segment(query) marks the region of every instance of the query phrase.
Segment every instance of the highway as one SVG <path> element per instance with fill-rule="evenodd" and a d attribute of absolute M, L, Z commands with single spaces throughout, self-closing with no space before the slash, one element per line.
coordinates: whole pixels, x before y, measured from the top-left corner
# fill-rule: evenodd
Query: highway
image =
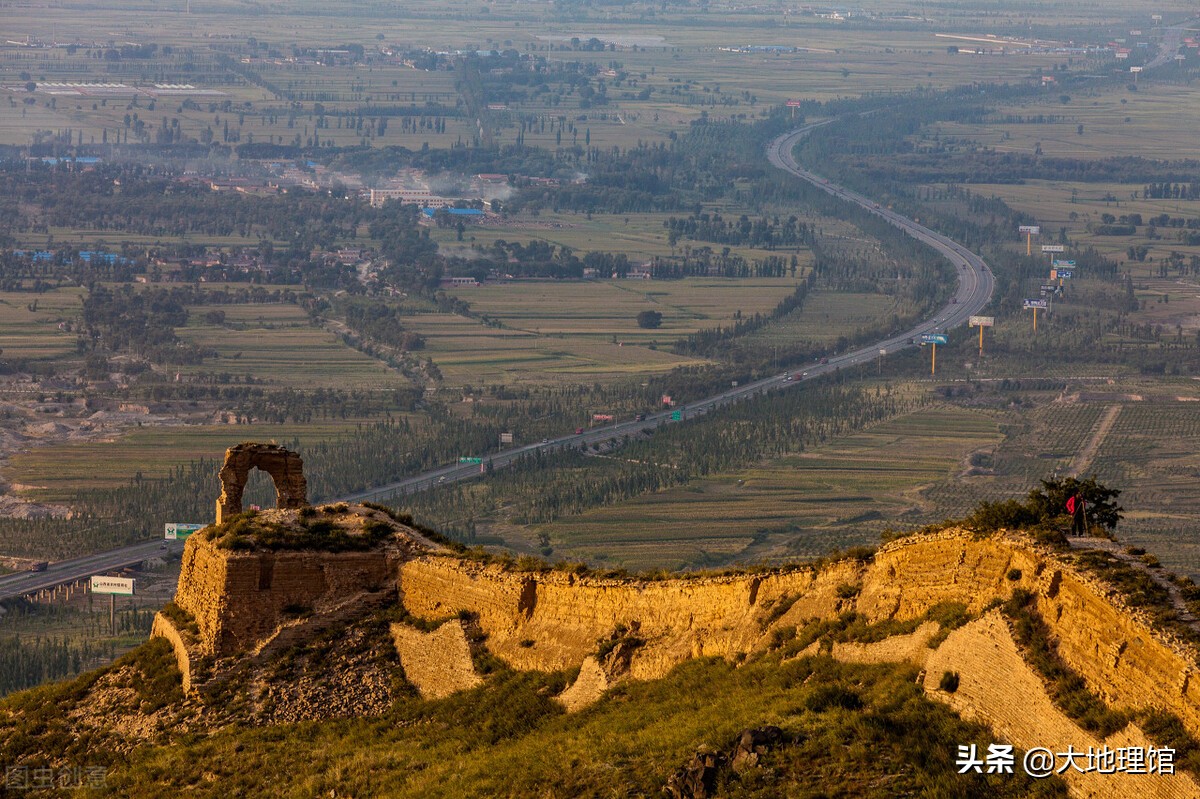
<path fill-rule="evenodd" d="M 168 542 L 156 539 L 112 550 L 53 563 L 43 572 L 18 572 L 0 577 L 0 600 L 10 599 L 35 593 L 40 590 L 47 589 L 81 580 L 128 566 L 139 564 L 148 559 L 182 551 L 184 542 Z"/>
<path fill-rule="evenodd" d="M 1197 21 L 1194 17 L 1175 25 L 1164 27 L 1157 54 L 1154 59 L 1145 64 L 1144 69 L 1151 70 L 1171 64 L 1178 53 L 1185 35 Z"/>
<path fill-rule="evenodd" d="M 646 414 L 644 419 L 625 421 L 510 449 L 486 457 L 483 464 L 452 464 L 382 486 L 330 500 L 352 502 L 379 501 L 477 477 L 489 469 L 501 469 L 524 457 L 631 437 L 672 422 L 672 412 L 679 412 L 683 419 L 690 419 L 754 395 L 792 388 L 817 377 L 917 345 L 912 342 L 923 334 L 945 332 L 964 325 L 990 302 L 994 286 L 993 276 L 982 259 L 958 243 L 880 205 L 797 165 L 791 151 L 801 137 L 831 120 L 806 124 L 773 140 L 767 148 L 767 157 L 774 166 L 810 183 L 833 196 L 855 204 L 884 219 L 912 237 L 931 246 L 951 262 L 957 274 L 957 288 L 950 302 L 919 325 L 862 348 L 829 357 L 826 364 L 814 364 L 734 387 L 679 408 Z M 140 562 L 147 558 L 182 549 L 182 544 L 170 543 L 170 549 L 161 548 L 162 542 L 156 540 L 53 564 L 45 572 L 16 574 L 0 577 L 0 599 L 12 598 Z"/>

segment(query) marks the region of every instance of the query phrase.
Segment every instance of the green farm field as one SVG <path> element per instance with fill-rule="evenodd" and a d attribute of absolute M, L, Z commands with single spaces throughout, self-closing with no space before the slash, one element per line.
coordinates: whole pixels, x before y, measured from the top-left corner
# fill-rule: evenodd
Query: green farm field
<path fill-rule="evenodd" d="M 380 145 L 446 147 L 472 134 L 473 127 L 466 118 L 447 117 L 444 133 L 428 129 L 404 132 L 398 121 L 381 134 L 351 126 L 348 119 L 334 117 L 328 126 L 318 127 L 318 115 L 311 106 L 305 113 L 279 107 L 281 101 L 265 88 L 253 85 L 217 63 L 212 42 L 192 42 L 197 48 L 186 60 L 181 56 L 162 58 L 152 73 L 144 62 L 105 63 L 89 57 L 83 48 L 71 55 L 61 50 L 18 52 L 0 50 L 0 64 L 10 65 L 0 75 L 0 83 L 9 87 L 0 96 L 8 110 L 0 131 L 0 143 L 27 144 L 37 131 L 72 129 L 78 142 L 89 145 L 114 144 L 136 140 L 125 118 L 136 116 L 152 134 L 165 123 L 190 138 L 201 139 L 207 129 L 221 143 L 227 126 L 239 135 L 228 143 L 311 144 L 310 138 L 338 146 L 353 146 L 368 142 Z M 325 97 L 344 98 L 321 103 L 328 112 L 351 111 L 372 104 L 422 105 L 438 101 L 453 108 L 457 98 L 451 72 L 427 72 L 391 64 L 359 72 L 350 66 L 304 66 L 264 63 L 248 65 L 264 80 L 288 92 L 318 92 Z M 193 85 L 195 93 L 163 96 L 151 101 L 130 92 L 103 96 L 53 96 L 40 92 L 30 95 L 14 84 L 20 73 L 28 73 L 36 82 L 121 83 L 131 87 L 144 86 L 148 79 Z M 161 44 L 165 41 L 151 34 L 148 39 Z M 29 96 L 37 101 L 31 104 L 22 102 Z"/>
<path fill-rule="evenodd" d="M 624 253 L 634 263 L 657 256 L 681 255 L 687 250 L 694 251 L 706 246 L 718 254 L 724 246 L 700 241 L 681 240 L 674 248 L 670 246 L 664 225 L 669 218 L 686 218 L 689 212 L 666 213 L 594 214 L 558 213 L 543 211 L 535 215 L 523 213 L 502 224 L 472 225 L 467 232 L 470 245 L 456 242 L 456 232 L 451 229 L 431 228 L 431 237 L 438 241 L 440 250 L 448 255 L 464 254 L 469 257 L 473 246 L 489 246 L 497 240 L 526 244 L 531 241 L 542 241 L 556 246 L 567 247 L 579 254 L 595 251 Z M 811 251 L 806 247 L 767 249 L 732 245 L 729 252 L 750 262 L 771 257 L 798 258 L 797 276 L 802 276 L 811 264 Z M 752 213 L 749 209 L 732 207 L 727 204 L 708 204 L 703 207 L 704 213 L 717 213 L 734 221 L 744 213 L 754 220 L 763 215 L 785 217 L 798 212 L 795 208 L 771 209 L 763 214 Z M 821 225 L 826 231 L 839 229 L 837 220 L 818 218 L 804 218 L 804 222 Z"/>
<path fill-rule="evenodd" d="M 1195 577 L 1200 574 L 1200 455 L 1200 396 L 1193 385 L 1171 387 L 1131 381 L 1114 385 L 1092 384 L 1064 397 L 1040 395 L 1033 410 L 971 408 L 944 404 L 929 406 L 817 448 L 550 523 L 528 528 L 496 526 L 493 531 L 513 541 L 547 535 L 557 558 L 579 559 L 636 569 L 708 566 L 823 554 L 833 549 L 875 544 L 886 528 L 902 530 L 966 515 L 980 502 L 1022 498 L 1043 479 L 1076 474 L 1120 489 L 1125 518 L 1116 531 L 1121 542 L 1146 548 L 1169 569 Z"/>
<path fill-rule="evenodd" d="M 1200 393 L 1193 384 L 1164 385 L 1131 380 L 1113 385 L 1094 385 L 1021 414 L 1006 412 L 1000 417 L 1005 440 L 980 452 L 959 479 L 935 483 L 921 492 L 934 518 L 959 517 L 980 501 L 1022 497 L 1042 479 L 1073 474 L 1083 477 L 1095 476 L 1101 483 L 1122 490 L 1120 501 L 1126 515 L 1116 531 L 1120 541 L 1149 549 L 1167 568 L 1196 577 L 1200 574 L 1200 489 L 1195 476 L 1200 473 Z"/>
<path fill-rule="evenodd" d="M 577 283 L 541 281 L 500 283 L 454 289 L 457 295 L 471 303 L 473 310 L 499 320 L 507 326 L 552 335 L 581 335 L 606 338 L 616 335 L 622 340 L 639 343 L 669 340 L 703 329 L 732 323 L 739 312 L 742 317 L 768 313 L 781 301 L 795 290 L 800 281 L 792 278 L 687 278 L 672 281 L 605 280 Z M 663 313 L 662 326 L 654 330 L 639 329 L 636 323 L 636 315 L 645 309 Z"/>
<path fill-rule="evenodd" d="M 1136 271 L 1135 295 L 1141 300 L 1142 306 L 1136 317 L 1144 324 L 1163 325 L 1164 336 L 1169 339 L 1182 336 L 1194 341 L 1196 332 L 1200 330 L 1200 276 L 1142 277 Z"/>
<path fill-rule="evenodd" d="M 178 330 L 181 338 L 217 352 L 219 357 L 200 364 L 174 367 L 173 371 L 183 375 L 219 372 L 253 376 L 274 386 L 295 388 L 380 389 L 408 387 L 412 383 L 407 378 L 378 361 L 347 346 L 330 331 L 312 326 L 301 309 L 286 305 L 229 305 L 200 307 L 192 314 L 189 326 Z M 222 310 L 226 312 L 226 326 L 211 324 L 203 319 L 203 310 Z M 232 322 L 239 329 L 229 329 Z"/>
<path fill-rule="evenodd" d="M 897 310 L 894 299 L 880 294 L 829 292 L 818 291 L 810 294 L 803 307 L 770 324 L 748 337 L 747 341 L 764 346 L 805 342 L 821 345 L 832 345 L 840 338 L 877 325 Z"/>
<path fill-rule="evenodd" d="M 919 85 L 942 88 L 981 80 L 1018 81 L 1052 68 L 1060 58 L 1051 54 L 1020 53 L 980 58 L 949 53 L 939 31 L 985 34 L 1000 26 L 1028 24 L 1029 20 L 953 10 L 924 30 L 908 25 L 854 27 L 809 16 L 713 9 L 711 15 L 661 9 L 650 22 L 637 11 L 610 13 L 601 21 L 551 19 L 520 4 L 417 3 L 404 6 L 306 3 L 249 12 L 242 6 L 218 1 L 178 3 L 147 14 L 138 2 L 116 3 L 79 13 L 68 5 L 55 11 L 9 8 L 0 24 L 5 40 L 20 41 L 27 36 L 86 43 L 75 52 L 10 48 L 0 54 L 0 84 L 8 86 L 10 113 L 0 127 L 0 142 L 27 143 L 39 131 L 73 130 L 84 144 L 112 142 L 125 133 L 124 113 L 135 112 L 151 131 L 166 121 L 193 138 L 211 128 L 219 140 L 231 116 L 239 142 L 306 143 L 312 138 L 339 146 L 359 144 L 445 147 L 476 133 L 474 119 L 447 116 L 445 132 L 403 131 L 395 123 L 382 134 L 332 123 L 318 129 L 312 98 L 318 96 L 330 112 L 389 102 L 457 104 L 454 77 L 450 72 L 427 73 L 384 61 L 355 66 L 290 63 L 291 46 L 320 47 L 360 44 L 370 52 L 383 45 L 404 49 L 430 47 L 441 50 L 510 49 L 607 68 L 616 57 L 628 79 L 612 84 L 605 107 L 585 109 L 574 92 L 533 97 L 511 107 L 520 114 L 577 119 L 590 130 L 592 145 L 630 147 L 642 142 L 661 140 L 700 117 L 753 116 L 771 104 L 798 97 L 822 100 L 873 92 L 905 91 Z M 17 107 L 25 71 L 36 81 L 186 82 L 221 94 L 197 96 L 198 108 L 183 105 L 179 97 L 164 98 L 152 109 L 115 97 L 93 108 L 92 98 L 49 97 L 39 92 L 35 105 Z M 279 114 L 280 102 L 265 88 L 248 82 L 219 64 L 216 57 L 252 37 L 280 54 L 273 58 L 266 49 L 244 66 L 270 84 L 295 94 L 302 106 Z M 90 59 L 87 43 L 98 41 L 151 42 L 174 50 L 147 63 Z M 594 37 L 623 45 L 607 52 L 562 51 L 567 41 Z M 803 48 L 797 53 L 737 53 L 719 49 L 747 45 L 782 45 Z M 517 134 L 514 121 L 502 112 L 492 115 L 498 141 L 511 143 Z M 1045 23 L 1076 18 L 1074 9 L 1047 9 Z M 551 133 L 527 134 L 527 144 L 558 146 Z M 233 107 L 216 114 L 207 106 L 228 101 Z M 1090 21 L 1109 18 L 1103 9 Z"/>
<path fill-rule="evenodd" d="M 981 184 L 970 188 L 978 195 L 999 197 L 1012 206 L 1033 215 L 1043 230 L 1042 243 L 1056 243 L 1058 230 L 1066 228 L 1069 239 L 1085 247 L 1093 247 L 1099 252 L 1124 263 L 1123 269 L 1138 277 L 1155 273 L 1150 257 L 1159 262 L 1174 251 L 1187 256 L 1200 255 L 1200 247 L 1181 243 L 1177 238 L 1178 229 L 1162 228 L 1154 239 L 1147 238 L 1145 226 L 1138 227 L 1138 233 L 1131 236 L 1096 235 L 1087 229 L 1088 224 L 1100 225 L 1103 213 L 1117 216 L 1140 213 L 1145 220 L 1164 214 L 1174 217 L 1189 218 L 1200 217 L 1200 201 L 1173 199 L 1141 199 L 1144 184 L 1084 183 L 1049 181 L 1028 181 L 1021 185 Z M 1135 244 L 1149 247 L 1145 262 L 1130 261 L 1126 254 L 1128 247 Z M 1039 246 L 1039 239 L 1034 239 L 1034 247 Z M 1019 235 L 1014 230 L 1015 243 Z"/>
<path fill-rule="evenodd" d="M 1200 572 L 1200 489 L 1196 480 L 1200 472 L 1200 410 L 1193 391 L 1188 391 L 1176 401 L 1120 403 L 1119 412 L 1110 431 L 1099 446 L 1091 469 L 1103 483 L 1122 488 L 1124 492 L 1120 499 L 1127 512 L 1121 527 L 1123 540 L 1144 547 L 1157 556 L 1166 567 L 1195 576 Z"/>
<path fill-rule="evenodd" d="M 698 330 L 732 324 L 739 310 L 743 317 L 769 312 L 799 285 L 793 278 L 690 278 L 676 281 L 609 280 L 577 282 L 527 281 L 454 288 L 454 294 L 471 303 L 472 310 L 502 323 L 502 328 L 487 327 L 473 320 L 446 314 L 423 314 L 406 318 L 406 324 L 426 338 L 426 348 L 417 354 L 433 359 L 449 385 L 522 382 L 587 383 L 606 379 L 661 373 L 677 366 L 702 362 L 669 353 L 672 342 Z M 644 310 L 663 313 L 662 327 L 655 329 L 638 328 L 635 317 Z"/>
<path fill-rule="evenodd" d="M 663 336 L 664 348 L 656 350 L 632 344 L 613 343 L 594 328 L 578 328 L 573 332 L 547 335 L 517 330 L 499 330 L 486 327 L 471 319 L 447 314 L 431 314 L 414 317 L 409 326 L 426 338 L 426 346 L 418 355 L 433 359 L 447 385 L 520 384 L 578 384 L 662 373 L 678 366 L 699 363 L 703 361 L 674 355 L 665 347 L 670 340 Z"/>
<path fill-rule="evenodd" d="M 179 425 L 163 427 L 141 427 L 109 440 L 63 443 L 46 446 L 15 455 L 5 467 L 5 478 L 20 487 L 22 496 L 46 502 L 73 502 L 81 489 L 124 487 L 136 473 L 155 478 L 191 461 L 202 459 L 219 460 L 227 447 L 239 441 L 275 442 L 291 446 L 298 442 L 300 447 L 329 439 L 372 419 L 338 418 L 302 423 L 290 421 L 287 425 L 263 423 L 228 425 Z M 214 477 L 214 498 L 220 491 Z"/>
<path fill-rule="evenodd" d="M 1200 87 L 1146 81 L 1134 92 L 1119 88 L 1105 93 L 1076 93 L 1066 104 L 1060 101 L 1061 91 L 1049 89 L 1044 99 L 996 108 L 994 116 L 1019 115 L 1028 117 L 1040 114 L 1065 117 L 1061 122 L 1011 124 L 1000 122 L 977 124 L 939 123 L 936 127 L 941 135 L 969 138 L 997 151 L 1033 154 L 1039 143 L 1044 157 L 1089 159 L 1119 156 L 1137 156 L 1153 159 L 1195 159 L 1200 157 L 1200 143 L 1190 133 L 1200 125 Z M 1083 134 L 1078 133 L 1078 125 L 1083 125 Z"/>
<path fill-rule="evenodd" d="M 931 508 L 920 492 L 923 487 L 954 478 L 971 452 L 995 446 L 1003 438 L 995 418 L 986 413 L 948 406 L 927 407 L 806 452 L 772 460 L 749 469 L 698 480 L 690 484 L 537 527 L 536 532 L 548 534 L 557 557 L 590 559 L 634 569 L 721 564 L 733 559 L 744 562 L 783 557 L 816 556 L 837 548 L 877 543 L 882 528 L 916 526 L 929 521 Z"/>
<path fill-rule="evenodd" d="M 189 310 L 190 326 L 197 327 L 204 327 L 203 319 L 206 314 L 217 310 L 224 315 L 224 324 L 231 327 L 292 328 L 309 327 L 309 317 L 299 306 L 288 303 L 239 303 L 237 304 L 205 305 L 192 306 Z"/>
<path fill-rule="evenodd" d="M 54 360 L 75 353 L 76 335 L 59 328 L 60 323 L 78 317 L 85 290 L 77 288 L 70 288 L 39 293 L 27 292 L 0 292 L 0 346 L 6 359 Z"/>

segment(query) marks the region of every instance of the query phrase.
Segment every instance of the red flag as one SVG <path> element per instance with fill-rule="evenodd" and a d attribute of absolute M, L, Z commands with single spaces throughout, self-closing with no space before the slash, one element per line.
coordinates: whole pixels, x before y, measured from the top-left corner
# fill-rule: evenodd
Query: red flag
<path fill-rule="evenodd" d="M 1076 499 L 1074 496 L 1070 496 L 1066 502 L 1066 509 L 1068 513 L 1072 515 L 1075 513 Z"/>

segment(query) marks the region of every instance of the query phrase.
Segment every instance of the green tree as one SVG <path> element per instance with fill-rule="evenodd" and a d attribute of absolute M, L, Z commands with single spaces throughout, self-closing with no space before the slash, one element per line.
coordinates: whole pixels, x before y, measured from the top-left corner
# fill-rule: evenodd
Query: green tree
<path fill-rule="evenodd" d="M 979 504 L 969 517 L 965 518 L 965 524 L 972 529 L 983 531 L 992 531 L 1002 529 L 1025 529 L 1036 525 L 1041 519 L 1028 505 L 1016 499 L 1009 499 L 1004 501 L 992 502 L 984 501 Z"/>
<path fill-rule="evenodd" d="M 660 327 L 662 322 L 662 313 L 648 310 L 639 313 L 636 319 L 638 326 L 645 329 L 656 329 Z"/>
<path fill-rule="evenodd" d="M 1040 481 L 1043 488 L 1031 490 L 1025 502 L 1015 499 L 993 502 L 983 502 L 963 521 L 969 528 L 982 531 L 1004 529 L 1059 528 L 1063 518 L 1069 516 L 1066 505 L 1069 498 L 1075 497 L 1083 499 L 1088 529 L 1094 532 L 1114 530 L 1122 517 L 1123 508 L 1115 503 L 1121 491 L 1098 484 L 1094 476 L 1086 480 L 1069 477 Z"/>
<path fill-rule="evenodd" d="M 1093 476 L 1085 480 L 1069 477 L 1041 481 L 1043 489 L 1030 491 L 1028 506 L 1040 519 L 1047 520 L 1067 514 L 1066 505 L 1068 499 L 1073 496 L 1081 498 L 1085 504 L 1087 522 L 1089 530 L 1099 527 L 1110 532 L 1114 530 L 1122 517 L 1123 508 L 1115 502 L 1121 491 L 1103 486 Z"/>

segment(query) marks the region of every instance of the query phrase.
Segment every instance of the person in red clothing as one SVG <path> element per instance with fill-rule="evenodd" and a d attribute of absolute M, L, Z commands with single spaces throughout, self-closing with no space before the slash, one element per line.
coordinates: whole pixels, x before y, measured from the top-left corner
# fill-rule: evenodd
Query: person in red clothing
<path fill-rule="evenodd" d="M 1087 534 L 1085 508 L 1085 503 L 1081 495 L 1076 494 L 1067 499 L 1066 506 L 1067 511 L 1071 514 L 1073 519 L 1072 532 L 1073 535 L 1083 536 Z"/>

